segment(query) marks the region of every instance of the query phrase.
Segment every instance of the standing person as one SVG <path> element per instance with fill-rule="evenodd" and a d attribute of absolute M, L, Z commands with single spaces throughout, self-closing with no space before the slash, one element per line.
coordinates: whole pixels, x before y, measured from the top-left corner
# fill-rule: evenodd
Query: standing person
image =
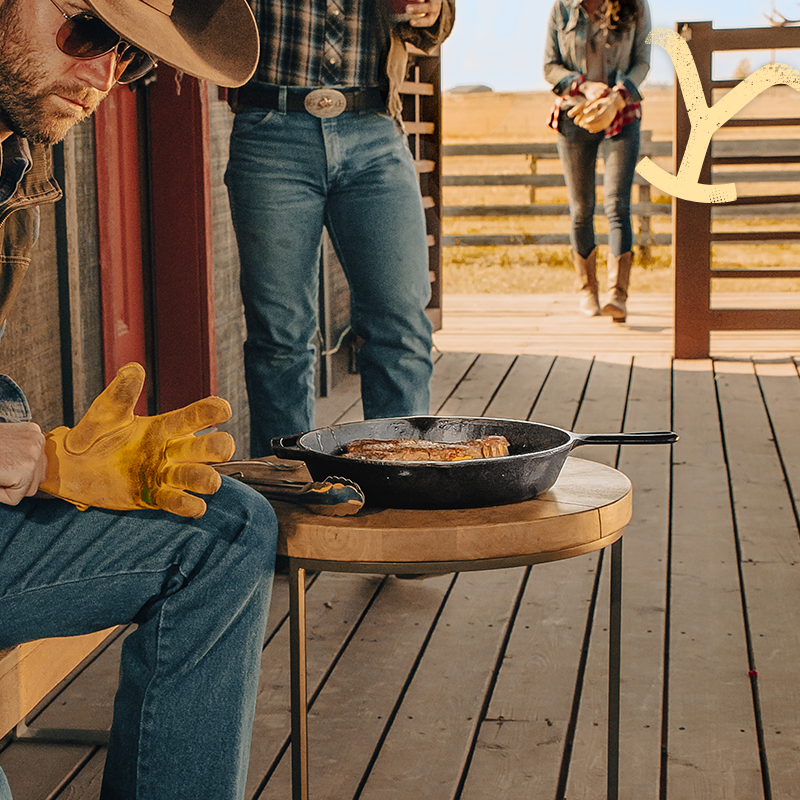
<path fill-rule="evenodd" d="M 596 159 L 601 146 L 604 159 L 604 206 L 609 228 L 608 279 L 609 290 L 601 312 L 616 322 L 625 322 L 627 314 L 626 305 L 632 260 L 633 237 L 630 213 L 631 191 L 639 149 L 642 94 L 639 89 L 650 68 L 650 46 L 645 40 L 651 29 L 650 14 L 647 0 L 556 0 L 550 15 L 543 74 L 557 96 L 549 125 L 558 131 L 558 150 L 567 185 L 571 218 L 571 248 L 580 294 L 580 311 L 590 317 L 601 313 L 596 272 L 596 248 L 594 226 Z"/>
<path fill-rule="evenodd" d="M 251 424 L 251 456 L 270 454 L 272 438 L 314 428 L 316 339 L 318 324 L 318 275 L 322 230 L 326 226 L 350 287 L 352 333 L 362 341 L 358 355 L 364 416 L 368 419 L 429 413 L 432 327 L 424 310 L 430 297 L 425 221 L 418 181 L 402 127 L 399 90 L 407 69 L 406 41 L 428 52 L 447 37 L 454 21 L 454 0 L 409 3 L 404 9 L 411 18 L 398 22 L 389 11 L 389 0 L 250 0 L 261 34 L 261 55 L 254 79 L 229 96 L 235 115 L 226 179 L 241 263 L 241 287 L 247 327 L 244 355 Z"/>
<path fill-rule="evenodd" d="M 206 398 L 183 409 L 153 417 L 134 417 L 133 409 L 144 382 L 144 370 L 134 363 L 123 368 L 74 429 L 59 428 L 44 435 L 33 421 L 24 394 L 10 378 L 0 375 L 0 650 L 40 638 L 79 635 L 133 622 L 138 626 L 125 640 L 101 795 L 104 800 L 239 800 L 243 797 L 265 625 L 273 577 L 277 524 L 268 502 L 244 485 L 218 475 L 209 464 L 229 458 L 234 447 L 227 433 L 193 434 L 226 419 L 231 409 L 221 398 Z M 56 201 L 61 193 L 51 174 L 49 145 L 61 140 L 72 125 L 88 117 L 116 82 L 127 83 L 145 75 L 159 58 L 187 73 L 231 87 L 245 82 L 254 68 L 259 46 L 253 16 L 243 0 L 49 0 L 0 0 L 0 331 L 17 320 L 9 312 L 38 232 L 39 204 Z M 11 800 L 9 783 L 0 768 L 0 799 Z"/>

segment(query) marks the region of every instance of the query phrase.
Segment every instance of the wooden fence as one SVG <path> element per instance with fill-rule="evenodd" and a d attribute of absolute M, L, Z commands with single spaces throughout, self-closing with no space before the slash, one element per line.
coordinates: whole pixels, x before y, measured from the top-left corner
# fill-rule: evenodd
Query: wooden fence
<path fill-rule="evenodd" d="M 797 188 L 769 187 L 767 194 L 742 191 L 737 182 L 737 199 L 728 204 L 720 205 L 677 199 L 673 201 L 673 216 L 675 288 L 675 357 L 680 358 L 707 358 L 710 353 L 712 331 L 800 330 L 800 311 L 795 309 L 753 307 L 717 308 L 712 300 L 712 280 L 723 278 L 749 279 L 774 278 L 800 279 L 800 268 L 758 268 L 723 270 L 713 268 L 712 247 L 721 244 L 800 243 L 800 226 L 794 221 L 793 230 L 762 230 L 745 227 L 736 233 L 714 226 L 724 208 L 755 220 L 778 215 L 798 220 L 800 216 L 794 214 L 800 198 Z M 774 27 L 758 29 L 714 29 L 711 22 L 677 23 L 676 28 L 687 43 L 696 67 L 706 105 L 710 107 L 716 99 L 715 92 L 738 87 L 739 80 L 714 80 L 712 67 L 715 53 L 796 48 L 798 44 L 797 29 Z M 719 167 L 736 165 L 749 169 L 783 166 L 771 174 L 778 175 L 800 163 L 800 146 L 790 140 L 773 140 L 762 134 L 760 152 L 726 153 L 715 143 L 706 154 L 699 178 L 700 183 L 714 183 Z M 793 105 L 776 103 L 769 118 L 737 117 L 728 121 L 724 127 L 757 129 L 762 132 L 800 125 L 800 117 L 791 116 Z M 676 164 L 680 164 L 690 138 L 691 126 L 682 92 L 681 87 L 676 93 Z"/>
<path fill-rule="evenodd" d="M 565 187 L 563 173 L 540 173 L 541 162 L 559 160 L 555 143 L 529 143 L 525 144 L 484 144 L 446 145 L 442 147 L 443 167 L 442 186 L 447 187 L 469 187 L 520 186 L 529 188 L 529 203 L 513 205 L 443 205 L 442 217 L 529 217 L 534 216 L 565 217 L 569 215 L 568 203 L 537 203 L 536 189 Z M 652 218 L 672 216 L 672 202 L 653 202 L 651 185 L 636 173 L 634 181 L 634 196 L 631 208 L 634 220 L 635 244 L 644 251 L 654 245 L 671 245 L 672 233 L 652 233 Z M 745 159 L 777 162 L 800 157 L 800 142 L 790 139 L 780 140 L 722 140 L 713 142 L 713 155 L 729 164 Z M 548 232 L 539 234 L 502 233 L 494 234 L 442 235 L 442 246 L 569 245 L 569 234 Z M 457 156 L 501 157 L 506 156 L 526 156 L 530 171 L 526 174 L 493 174 L 465 175 L 447 174 L 448 158 Z M 739 186 L 793 182 L 800 183 L 800 171 L 796 170 L 715 171 L 710 183 L 735 183 Z M 651 140 L 651 131 L 642 131 L 641 157 L 671 158 L 673 153 L 672 142 Z M 757 213 L 758 218 L 800 218 L 800 202 L 760 207 Z M 740 205 L 719 205 L 712 209 L 714 220 L 753 216 L 753 209 Z M 599 244 L 607 243 L 605 235 L 597 235 Z M 602 174 L 597 175 L 597 185 L 602 186 Z M 603 214 L 602 204 L 597 207 L 598 216 Z"/>

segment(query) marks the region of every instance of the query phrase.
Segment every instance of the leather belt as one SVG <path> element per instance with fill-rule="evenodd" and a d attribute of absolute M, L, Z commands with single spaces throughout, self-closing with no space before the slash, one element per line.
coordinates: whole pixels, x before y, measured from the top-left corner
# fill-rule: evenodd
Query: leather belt
<path fill-rule="evenodd" d="M 360 112 L 386 109 L 385 101 L 379 88 L 351 89 L 340 90 L 329 88 L 307 89 L 271 86 L 246 85 L 236 90 L 236 105 L 239 109 L 244 106 L 291 112 L 306 112 L 321 118 L 335 117 L 347 111 Z M 281 93 L 285 93 L 285 102 L 281 103 Z"/>

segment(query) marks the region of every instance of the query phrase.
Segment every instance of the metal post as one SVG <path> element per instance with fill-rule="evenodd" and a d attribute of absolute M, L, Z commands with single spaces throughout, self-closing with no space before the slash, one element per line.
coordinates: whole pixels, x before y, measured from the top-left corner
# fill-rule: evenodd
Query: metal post
<path fill-rule="evenodd" d="M 619 747 L 620 725 L 621 621 L 622 595 L 622 537 L 611 545 L 610 590 L 609 631 L 609 675 L 608 698 L 608 760 L 607 771 L 608 775 L 607 800 L 617 800 L 619 787 Z"/>
<path fill-rule="evenodd" d="M 290 661 L 291 683 L 291 748 L 292 770 L 292 800 L 308 800 L 308 749 L 307 726 L 307 685 L 306 652 L 305 569 L 295 565 L 294 560 L 289 558 L 290 617 Z"/>

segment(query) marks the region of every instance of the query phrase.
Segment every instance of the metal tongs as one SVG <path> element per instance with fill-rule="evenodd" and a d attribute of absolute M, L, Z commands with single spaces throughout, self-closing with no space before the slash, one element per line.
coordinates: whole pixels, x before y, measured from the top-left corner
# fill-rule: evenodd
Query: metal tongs
<path fill-rule="evenodd" d="M 328 516 L 344 516 L 356 514 L 364 505 L 364 494 L 358 485 L 349 479 L 331 476 L 322 481 L 310 481 L 288 479 L 277 477 L 275 473 L 299 471 L 305 466 L 302 462 L 280 462 L 252 459 L 251 460 L 231 461 L 215 465 L 215 469 L 222 474 L 244 482 L 269 499 L 300 504 L 315 513 Z"/>

